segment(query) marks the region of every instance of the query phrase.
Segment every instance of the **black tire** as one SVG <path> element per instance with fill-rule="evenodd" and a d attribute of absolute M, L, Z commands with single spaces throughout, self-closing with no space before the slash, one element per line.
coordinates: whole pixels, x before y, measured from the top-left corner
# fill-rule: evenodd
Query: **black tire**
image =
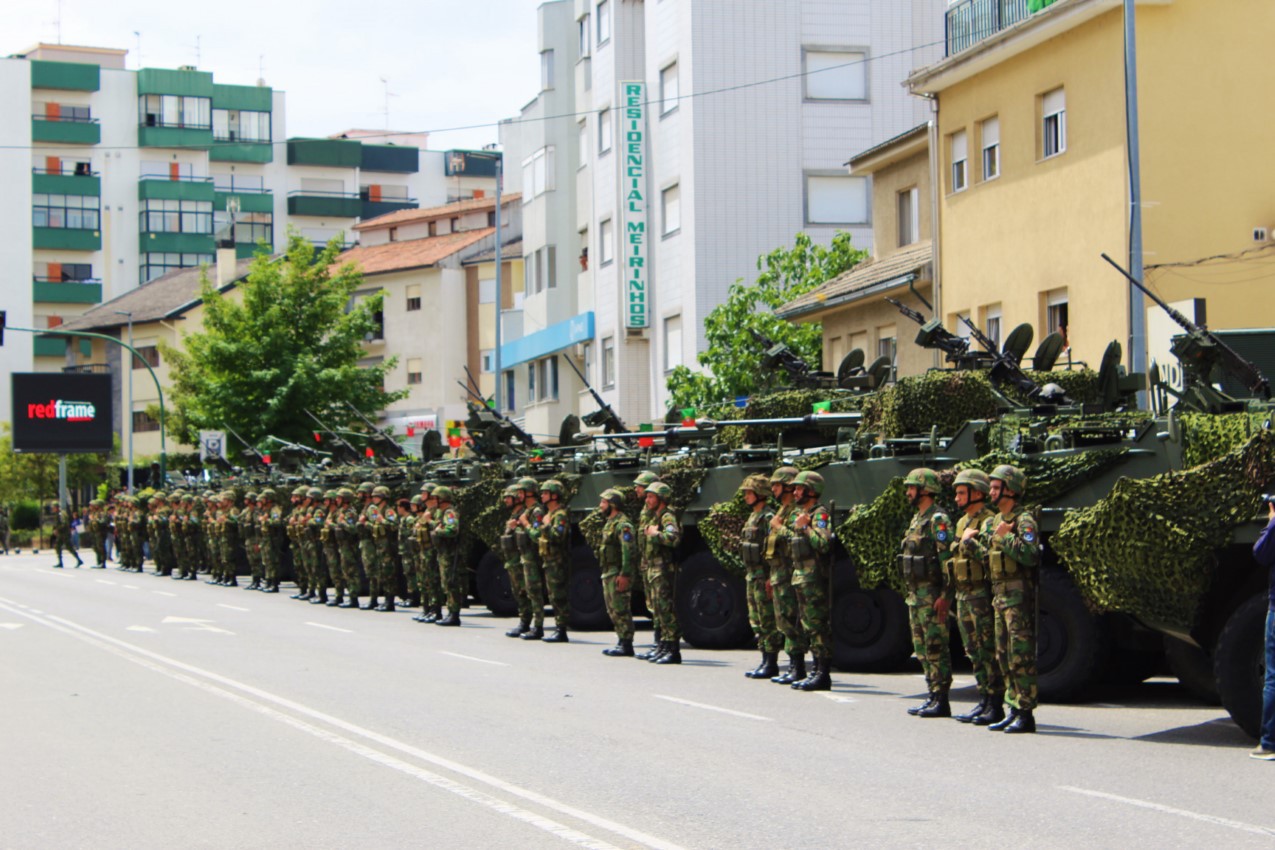
<path fill-rule="evenodd" d="M 1218 638 L 1213 654 L 1214 672 L 1221 702 L 1238 726 L 1247 734 L 1254 738 L 1259 737 L 1260 732 L 1264 678 L 1265 622 L 1268 610 L 1268 596 L 1264 593 L 1249 598 L 1239 605 L 1227 620 Z"/>
<path fill-rule="evenodd" d="M 570 552 L 568 590 L 569 610 L 569 622 L 572 629 L 587 631 L 612 629 L 612 624 L 606 608 L 601 582 L 599 565 L 591 549 L 586 545 L 575 545 Z"/>
<path fill-rule="evenodd" d="M 844 672 L 893 672 L 903 668 L 913 653 L 913 648 L 907 607 L 903 598 L 893 589 L 883 586 L 870 590 L 860 589 L 851 580 L 835 583 L 832 609 L 833 665 Z"/>
<path fill-rule="evenodd" d="M 1095 616 L 1089 611 L 1081 595 L 1068 576 L 1058 570 L 1046 569 L 1041 572 L 1037 646 L 1039 695 L 1041 699 L 1055 702 L 1076 700 L 1084 696 L 1098 680 L 1102 672 L 1102 661 L 1107 646 L 1106 633 Z"/>
<path fill-rule="evenodd" d="M 690 556 L 680 567 L 674 591 L 675 610 L 683 636 L 693 647 L 704 649 L 736 648 L 752 643 L 752 631 L 748 621 L 746 590 L 744 580 L 728 573 L 709 552 L 703 551 Z"/>
<path fill-rule="evenodd" d="M 475 585 L 480 600 L 492 614 L 502 617 L 515 616 L 518 612 L 507 572 L 500 557 L 494 552 L 489 550 L 482 555 L 475 572 Z"/>
<path fill-rule="evenodd" d="M 1204 650 L 1195 645 L 1171 636 L 1166 635 L 1164 639 L 1165 655 L 1172 673 L 1186 690 L 1207 705 L 1221 705 L 1211 657 Z"/>

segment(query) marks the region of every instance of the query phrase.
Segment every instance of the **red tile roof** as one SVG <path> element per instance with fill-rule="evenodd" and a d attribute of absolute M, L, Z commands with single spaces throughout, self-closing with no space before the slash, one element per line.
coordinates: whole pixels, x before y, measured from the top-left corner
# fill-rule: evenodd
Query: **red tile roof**
<path fill-rule="evenodd" d="M 494 228 L 482 228 L 439 236 L 368 246 L 357 246 L 344 252 L 337 257 L 335 265 L 353 263 L 368 275 L 430 266 L 469 247 L 494 234 Z"/>
<path fill-rule="evenodd" d="M 424 209 L 406 209 L 393 212 L 360 222 L 352 228 L 356 231 L 379 229 L 409 223 L 422 222 L 447 218 L 469 213 L 494 210 L 496 198 L 492 195 Z M 502 205 L 506 206 L 520 201 L 521 195 L 517 193 L 502 195 Z"/>

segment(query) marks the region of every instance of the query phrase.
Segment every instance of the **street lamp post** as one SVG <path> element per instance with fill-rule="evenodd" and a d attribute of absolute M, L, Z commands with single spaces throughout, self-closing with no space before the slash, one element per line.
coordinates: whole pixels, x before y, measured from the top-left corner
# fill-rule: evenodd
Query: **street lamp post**
<path fill-rule="evenodd" d="M 117 314 L 126 316 L 128 321 L 128 328 L 129 350 L 127 369 L 128 395 L 127 411 L 128 415 L 128 448 L 127 491 L 130 496 L 134 493 L 134 457 L 133 453 L 134 443 L 133 439 L 134 431 L 132 417 L 133 395 L 132 377 L 133 367 L 132 359 L 133 337 L 132 323 L 133 315 L 131 311 L 117 311 Z"/>

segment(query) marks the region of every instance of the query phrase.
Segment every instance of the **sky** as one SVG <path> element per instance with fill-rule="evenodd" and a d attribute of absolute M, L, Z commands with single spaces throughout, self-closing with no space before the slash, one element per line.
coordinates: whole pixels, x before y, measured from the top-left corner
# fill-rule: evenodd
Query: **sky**
<path fill-rule="evenodd" d="M 128 49 L 127 68 L 138 69 L 139 35 L 142 66 L 164 68 L 192 65 L 213 73 L 217 83 L 254 85 L 260 76 L 273 89 L 286 91 L 288 136 L 322 136 L 352 128 L 385 129 L 388 79 L 389 128 L 400 131 L 431 131 L 429 149 L 476 148 L 497 140 L 496 126 L 439 133 L 443 129 L 493 124 L 514 115 L 539 92 L 536 9 L 541 0 L 429 0 L 340 2 L 317 0 L 294 4 L 268 0 L 223 0 L 212 5 L 136 0 L 4 0 L 6 25 L 0 33 L 0 56 L 8 56 L 42 42 L 57 43 L 61 18 L 61 43 Z"/>

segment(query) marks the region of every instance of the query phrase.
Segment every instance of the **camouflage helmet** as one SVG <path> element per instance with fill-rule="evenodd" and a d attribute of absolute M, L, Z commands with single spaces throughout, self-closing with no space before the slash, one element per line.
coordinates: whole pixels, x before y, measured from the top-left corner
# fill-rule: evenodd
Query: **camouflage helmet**
<path fill-rule="evenodd" d="M 515 486 L 520 490 L 533 493 L 538 491 L 539 487 L 534 478 L 528 476 L 524 476 L 517 481 Z"/>
<path fill-rule="evenodd" d="M 379 485 L 373 488 L 372 493 L 373 496 L 387 499 L 391 497 L 391 493 L 388 487 L 383 485 Z"/>
<path fill-rule="evenodd" d="M 244 497 L 245 501 L 256 501 L 259 495 L 254 491 L 247 491 Z M 155 494 L 158 495 L 163 495 L 161 494 Z"/>
<path fill-rule="evenodd" d="M 515 484 L 509 484 L 503 489 L 502 497 L 507 498 L 512 498 L 516 499 L 520 488 Z"/>
<path fill-rule="evenodd" d="M 306 495 L 308 499 L 321 499 L 323 496 L 323 491 L 317 487 L 312 487 L 307 490 Z"/>
<path fill-rule="evenodd" d="M 355 495 L 354 491 L 347 487 L 342 487 L 337 490 L 338 498 L 349 499 L 353 499 Z"/>
<path fill-rule="evenodd" d="M 339 491 L 336 489 L 330 489 L 325 491 L 323 495 L 324 500 L 333 500 L 339 498 Z"/>
<path fill-rule="evenodd" d="M 824 480 L 821 474 L 812 470 L 803 470 L 796 475 L 793 481 L 794 486 L 802 486 L 814 493 L 816 497 L 821 497 L 824 489 Z"/>
<path fill-rule="evenodd" d="M 770 485 L 769 480 L 766 476 L 759 474 L 755 474 L 749 476 L 743 481 L 738 489 L 740 493 L 747 491 L 753 492 L 759 496 L 766 499 L 770 494 Z"/>
<path fill-rule="evenodd" d="M 410 498 L 409 503 L 414 506 L 419 506 L 421 503 L 421 497 L 418 493 L 418 495 L 414 495 Z"/>
<path fill-rule="evenodd" d="M 769 485 L 782 484 L 786 486 L 793 484 L 794 480 L 799 472 L 797 468 L 789 466 L 782 466 L 774 471 L 769 480 Z"/>
<path fill-rule="evenodd" d="M 658 475 L 650 470 L 645 470 L 638 474 L 634 480 L 634 485 L 637 486 L 649 487 L 650 485 L 659 481 Z"/>
<path fill-rule="evenodd" d="M 234 502 L 236 497 L 234 492 L 230 490 L 224 490 L 217 496 L 220 500 Z M 137 503 L 136 498 L 132 502 Z"/>
<path fill-rule="evenodd" d="M 295 487 L 291 494 L 294 497 L 300 498 L 304 498 L 308 488 L 304 484 L 299 486 Z"/>
<path fill-rule="evenodd" d="M 614 488 L 608 488 L 602 492 L 600 496 L 601 500 L 606 501 L 619 508 L 623 507 L 625 500 L 624 494 Z"/>
<path fill-rule="evenodd" d="M 262 501 L 273 501 L 277 500 L 277 492 L 272 488 L 265 488 L 260 493 L 258 498 Z"/>
<path fill-rule="evenodd" d="M 449 486 L 441 485 L 435 488 L 432 493 L 431 496 L 441 501 L 445 501 L 450 502 L 454 501 L 454 495 L 452 490 Z"/>
<path fill-rule="evenodd" d="M 553 479 L 549 479 L 542 483 L 539 489 L 541 493 L 550 493 L 561 499 L 564 494 L 564 489 L 562 484 L 559 480 Z"/>
<path fill-rule="evenodd" d="M 657 498 L 666 503 L 670 500 L 672 493 L 670 486 L 666 483 L 657 481 L 647 487 L 647 494 L 654 494 Z"/>
<path fill-rule="evenodd" d="M 1001 481 L 1006 489 L 1017 496 L 1024 495 L 1027 484 L 1026 474 L 1020 469 L 1011 465 L 1003 464 L 998 466 L 988 475 L 989 479 Z"/>
<path fill-rule="evenodd" d="M 421 494 L 428 494 L 432 492 L 437 486 L 434 482 L 427 481 L 421 484 L 420 491 Z"/>
<path fill-rule="evenodd" d="M 936 496 L 942 493 L 938 475 L 932 468 L 916 468 L 909 472 L 903 483 L 905 487 L 916 486 L 922 491 Z"/>
<path fill-rule="evenodd" d="M 990 492 L 990 480 L 987 474 L 977 469 L 970 468 L 962 470 L 956 475 L 954 482 L 954 486 L 964 485 L 978 491 L 985 496 Z"/>
<path fill-rule="evenodd" d="M 104 507 L 105 503 L 100 499 L 93 499 L 90 503 L 90 507 L 94 507 L 99 508 Z"/>
<path fill-rule="evenodd" d="M 360 494 L 370 494 L 376 487 L 370 482 L 366 481 L 359 484 L 356 491 Z"/>
<path fill-rule="evenodd" d="M 158 504 L 166 504 L 167 499 L 166 495 L 162 491 L 154 493 L 150 498 L 150 502 Z"/>

